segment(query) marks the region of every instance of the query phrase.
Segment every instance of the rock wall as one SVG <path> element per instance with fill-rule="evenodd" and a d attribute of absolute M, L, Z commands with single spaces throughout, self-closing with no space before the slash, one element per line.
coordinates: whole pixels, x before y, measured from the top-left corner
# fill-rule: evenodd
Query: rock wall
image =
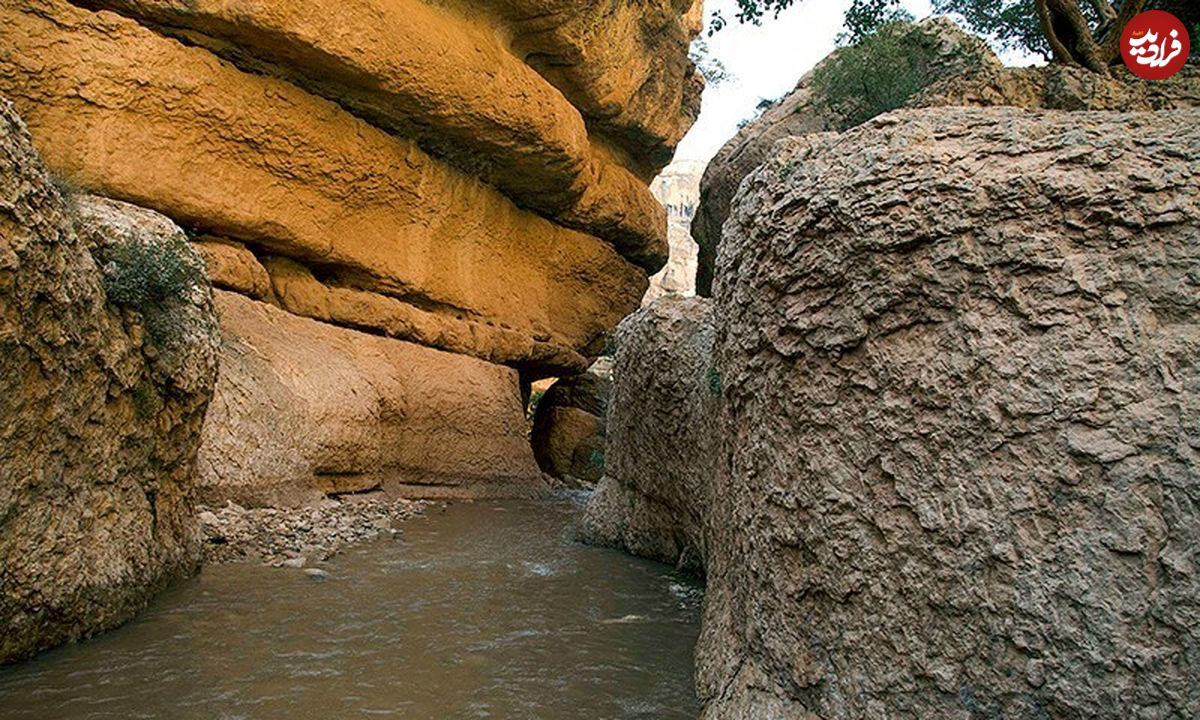
<path fill-rule="evenodd" d="M 1008 68 L 977 38 L 966 33 L 946 17 L 933 17 L 918 24 L 935 45 L 937 58 L 930 68 L 927 86 L 904 103 L 911 108 L 954 106 L 981 107 L 1011 106 L 1033 109 L 1146 111 L 1200 106 L 1200 70 L 1190 66 L 1166 82 L 1144 81 L 1117 67 L 1109 78 L 1081 69 L 1052 64 L 1040 67 Z M 801 78 L 795 89 L 726 143 L 706 168 L 701 186 L 701 202 L 690 230 L 699 247 L 696 287 L 700 295 L 711 296 L 713 273 L 723 224 L 729 216 L 732 200 L 742 180 L 769 156 L 774 143 L 785 138 L 840 129 L 844 120 L 813 88 L 814 69 Z"/>
<path fill-rule="evenodd" d="M 266 304 L 320 323 L 270 320 L 302 334 L 299 345 L 360 344 L 403 358 L 417 345 L 479 360 L 454 388 L 435 383 L 447 400 L 428 398 L 431 412 L 462 419 L 458 405 L 480 399 L 479 411 L 505 414 L 480 419 L 480 434 L 508 447 L 507 432 L 520 418 L 520 405 L 496 401 L 530 380 L 585 371 L 618 320 L 637 306 L 648 279 L 667 259 L 665 214 L 646 186 L 697 114 L 699 86 L 686 50 L 701 21 L 699 0 L 639 0 L 614 6 L 534 0 L 376 0 L 234 3 L 217 0 L 32 0 L 0 7 L 0 86 L 23 114 L 50 169 L 87 191 L 157 210 L 186 227 L 206 261 L 214 284 L 265 305 L 232 313 L 225 333 L 240 338 L 239 318 L 275 316 Z M 311 411 L 294 387 L 322 396 L 327 418 L 351 436 L 378 422 L 332 406 L 346 399 L 333 374 L 310 373 L 285 392 L 263 391 L 286 406 L 252 409 L 245 396 L 219 397 L 252 377 L 283 377 L 284 367 L 247 369 L 244 357 L 225 352 L 235 376 L 218 387 L 218 406 L 239 410 L 214 414 L 205 438 L 210 463 L 206 487 L 230 487 L 230 498 L 255 499 L 243 482 L 262 466 L 239 463 L 227 450 L 255 444 L 250 428 L 269 426 L 276 415 L 300 416 Z M 379 468 L 404 468 L 403 476 L 478 488 L 478 468 L 497 462 L 496 489 L 537 477 L 528 447 L 496 460 L 490 439 L 449 467 L 432 447 L 354 450 L 355 485 L 371 484 Z M 296 497 L 323 485 L 325 448 L 318 432 L 287 454 Z M 257 502 L 279 497 L 287 480 L 272 473 Z M 412 387 L 429 377 L 397 365 L 395 381 Z M 414 428 L 410 442 L 432 442 L 441 435 Z M 417 366 L 459 367 L 431 354 Z M 354 335 L 329 334 L 323 325 L 338 326 Z M 357 373 L 378 385 L 377 372 Z M 336 352 L 353 365 L 355 352 Z"/>
<path fill-rule="evenodd" d="M 593 484 L 599 481 L 605 470 L 606 419 L 611 390 L 611 378 L 601 372 L 589 370 L 585 373 L 557 380 L 544 392 L 534 412 L 530 438 L 535 458 L 542 471 L 555 478 L 568 479 Z"/>
<path fill-rule="evenodd" d="M 349 330 L 295 315 L 232 292 L 217 291 L 215 304 L 221 319 L 221 370 L 198 457 L 198 499 L 212 506 L 229 499 L 243 506 L 305 504 L 325 495 L 381 489 L 392 495 L 430 497 L 523 496 L 544 489 L 541 474 L 532 459 L 515 370 L 467 356 Z"/>
<path fill-rule="evenodd" d="M 838 129 L 845 119 L 813 88 L 814 72 L 838 54 L 837 50 L 801 78 L 794 89 L 757 118 L 746 125 L 720 149 L 705 169 L 700 187 L 701 199 L 690 229 L 699 249 L 696 283 L 696 293 L 706 297 L 712 294 L 713 271 L 723 225 L 729 215 L 732 201 L 742 180 L 768 157 L 775 142 L 785 138 Z M 959 76 L 974 71 L 999 70 L 1002 64 L 984 43 L 947 18 L 935 17 L 918 23 L 932 44 L 936 59 L 931 63 L 928 76 L 930 83 L 942 78 Z"/>
<path fill-rule="evenodd" d="M 681 160 L 673 163 L 663 170 L 651 185 L 651 191 L 667 212 L 669 257 L 666 265 L 648 281 L 650 285 L 642 300 L 643 306 L 664 295 L 694 296 L 697 270 L 698 247 L 691 235 L 690 228 L 699 203 L 700 183 L 705 167 L 704 162 Z"/>
<path fill-rule="evenodd" d="M 21 659 L 43 648 L 88 635 L 124 622 L 167 582 L 197 569 L 200 558 L 199 536 L 191 508 L 191 477 L 205 410 L 215 379 L 216 332 L 210 289 L 180 229 L 158 214 L 91 196 L 64 198 L 38 159 L 27 131 L 10 104 L 0 99 L 0 629 L 0 663 Z M 163 267 L 192 268 L 194 280 L 169 297 L 154 295 L 154 284 L 124 285 L 129 257 L 158 259 Z M 138 292 L 149 293 L 155 304 L 123 308 L 114 302 L 119 295 L 134 304 Z"/>
<path fill-rule="evenodd" d="M 729 467 L 717 477 L 706 554 L 708 591 L 698 657 L 698 682 L 707 718 L 925 718 L 929 717 L 1182 718 L 1200 715 L 1200 452 L 1200 110 L 1123 114 L 939 109 L 890 113 L 849 132 L 784 140 L 742 186 L 723 234 L 716 287 L 717 363 L 725 383 L 721 427 Z"/>
<path fill-rule="evenodd" d="M 702 570 L 706 545 L 704 528 L 712 503 L 718 456 L 717 413 L 720 407 L 721 379 L 712 364 L 712 350 L 715 331 L 710 301 L 702 298 L 663 297 L 626 319 L 619 327 L 609 414 L 605 473 L 587 507 L 580 531 L 584 540 L 616 547 L 693 570 Z"/>

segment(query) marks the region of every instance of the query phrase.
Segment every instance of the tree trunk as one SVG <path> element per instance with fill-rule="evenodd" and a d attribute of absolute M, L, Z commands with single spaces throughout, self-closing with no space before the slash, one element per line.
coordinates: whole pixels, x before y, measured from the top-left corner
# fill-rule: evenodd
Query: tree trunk
<path fill-rule="evenodd" d="M 1119 61 L 1121 55 L 1119 43 L 1125 25 L 1137 15 L 1146 4 L 1146 0 L 1124 0 L 1116 12 L 1105 0 L 1094 0 L 1093 4 L 1103 19 L 1103 24 L 1095 33 L 1075 0 L 1035 0 L 1035 6 L 1043 31 L 1049 42 L 1056 62 L 1081 66 L 1098 73 L 1108 74 L 1110 66 Z"/>

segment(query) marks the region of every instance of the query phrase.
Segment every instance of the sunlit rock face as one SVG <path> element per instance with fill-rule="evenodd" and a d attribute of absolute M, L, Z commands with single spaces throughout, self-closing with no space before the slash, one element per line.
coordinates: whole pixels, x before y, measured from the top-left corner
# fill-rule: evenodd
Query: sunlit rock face
<path fill-rule="evenodd" d="M 824 133 L 783 141 L 741 185 L 722 239 L 715 284 L 716 360 L 725 387 L 720 430 L 725 452 L 706 522 L 707 609 L 698 652 L 698 680 L 708 720 L 769 717 L 872 718 L 995 717 L 1182 718 L 1200 715 L 1200 554 L 1200 110 L 1114 113 L 944 108 L 893 112 L 842 134 Z"/>
<path fill-rule="evenodd" d="M 205 411 L 213 392 L 218 344 L 211 289 L 182 231 L 167 218 L 143 209 L 70 191 L 46 172 L 21 121 L 8 101 L 0 102 L 0 366 L 0 664 L 24 658 L 44 648 L 92 634 L 129 620 L 159 588 L 194 571 L 200 563 L 200 536 L 192 513 L 193 470 Z M 113 280 L 128 256 L 156 258 L 160 267 L 191 268 L 168 302 L 125 306 L 139 284 Z"/>
<path fill-rule="evenodd" d="M 535 0 L 434 3 L 417 0 L 323 0 L 308 3 L 147 0 L 34 0 L 0 6 L 0 91 L 16 104 L 50 168 L 83 190 L 154 209 L 186 228 L 207 262 L 214 285 L 273 309 L 231 306 L 231 318 L 279 311 L 318 322 L 293 327 L 316 344 L 332 338 L 319 325 L 336 326 L 386 355 L 408 355 L 401 342 L 470 358 L 493 369 L 468 374 L 478 384 L 423 422 L 453 426 L 476 390 L 481 398 L 519 397 L 519 380 L 579 373 L 603 349 L 606 334 L 637 304 L 668 255 L 666 213 L 647 188 L 697 114 L 700 86 L 686 51 L 701 22 L 699 0 L 637 0 L 611 12 L 598 5 Z M 486 492 L 479 470 L 499 447 L 489 441 L 456 460 L 412 447 L 349 452 L 337 464 L 338 482 L 356 486 L 392 483 L 408 492 L 442 494 L 462 485 Z M 279 364 L 247 373 L 311 393 L 265 391 L 287 414 L 313 415 L 312 403 L 349 434 L 388 433 L 424 412 L 427 398 L 371 380 L 371 394 L 392 410 L 357 415 L 336 409 L 338 375 L 297 377 Z M 301 496 L 329 485 L 322 433 L 300 433 L 288 474 L 260 496 L 241 485 L 229 497 L 267 502 L 290 481 Z M 220 398 L 235 385 L 220 383 L 217 402 L 239 412 L 214 414 L 206 431 L 207 458 L 229 457 L 228 449 L 254 444 L 248 430 L 268 421 L 242 397 Z M 508 493 L 515 478 L 539 478 L 530 449 L 506 437 L 496 493 Z M 480 413 L 504 412 L 481 423 L 503 434 L 519 426 L 520 402 L 482 402 Z M 418 385 L 426 377 L 400 363 L 387 379 Z M 244 477 L 259 468 L 213 467 L 209 478 Z M 226 348 L 228 367 L 248 367 Z M 414 478 L 429 470 L 426 491 Z"/>
<path fill-rule="evenodd" d="M 695 280 L 697 268 L 698 247 L 691 235 L 690 227 L 699 203 L 700 182 L 705 166 L 704 162 L 683 160 L 672 163 L 651 183 L 651 191 L 667 212 L 669 258 L 664 268 L 650 278 L 650 286 L 642 300 L 643 306 L 664 295 L 688 296 L 695 294 Z"/>

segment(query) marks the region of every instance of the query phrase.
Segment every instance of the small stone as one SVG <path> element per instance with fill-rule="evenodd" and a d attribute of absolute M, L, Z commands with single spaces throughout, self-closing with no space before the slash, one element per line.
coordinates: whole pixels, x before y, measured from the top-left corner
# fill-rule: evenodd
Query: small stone
<path fill-rule="evenodd" d="M 304 570 L 304 573 L 311 579 L 315 581 L 322 582 L 328 580 L 331 576 L 327 571 L 317 568 L 309 568 Z"/>
<path fill-rule="evenodd" d="M 303 556 L 298 556 L 289 558 L 283 561 L 282 566 L 284 567 L 297 569 L 302 568 L 306 565 L 307 559 Z"/>

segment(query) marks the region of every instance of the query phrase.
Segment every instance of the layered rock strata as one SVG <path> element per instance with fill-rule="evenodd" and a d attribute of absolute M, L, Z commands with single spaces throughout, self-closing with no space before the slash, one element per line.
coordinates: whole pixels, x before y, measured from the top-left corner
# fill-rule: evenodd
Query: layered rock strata
<path fill-rule="evenodd" d="M 694 295 L 698 263 L 698 247 L 691 235 L 690 228 L 699 204 L 700 184 L 706 165 L 698 161 L 681 160 L 672 163 L 652 182 L 651 191 L 667 211 L 669 255 L 668 263 L 656 274 L 650 277 L 650 286 L 642 300 L 643 306 L 664 295 Z"/>
<path fill-rule="evenodd" d="M 298 316 L 231 292 L 217 291 L 215 304 L 221 319 L 221 370 L 199 453 L 198 498 L 213 506 L 229 500 L 248 506 L 305 504 L 326 495 L 381 489 L 395 495 L 427 497 L 524 496 L 545 488 L 527 440 L 516 370 L 462 355 L 350 330 Z"/>
<path fill-rule="evenodd" d="M 487 397 L 479 411 L 506 413 L 479 421 L 483 437 L 520 421 L 520 408 L 490 400 L 516 393 L 521 381 L 585 371 L 618 320 L 634 308 L 667 255 L 665 213 L 645 187 L 696 114 L 699 95 L 686 49 L 699 24 L 699 2 L 640 0 L 612 14 L 599 7 L 508 1 L 437 3 L 409 0 L 306 3 L 145 0 L 34 0 L 0 8 L 0 88 L 21 110 L 50 168 L 84 190 L 157 210 L 189 229 L 216 285 L 265 306 L 231 310 L 225 334 L 241 338 L 240 317 L 275 315 L 314 347 L 332 342 L 325 325 L 353 333 L 334 345 L 360 344 L 400 357 L 417 345 L 476 360 L 460 391 L 438 384 L 451 398 L 430 408 L 461 419 L 458 402 Z M 405 468 L 391 479 L 404 486 L 423 469 L 413 458 L 429 457 L 428 477 L 473 488 L 496 448 L 485 441 L 451 471 L 432 448 L 375 449 L 375 460 L 349 463 L 364 475 L 350 484 L 370 484 L 380 468 Z M 226 451 L 258 442 L 246 429 L 270 424 L 270 412 L 250 423 L 245 396 L 217 400 L 244 413 L 215 414 L 206 435 L 210 457 L 236 462 Z M 288 456 L 297 498 L 324 486 L 319 433 Z M 496 489 L 538 477 L 528 448 L 497 460 Z M 205 487 L 241 487 L 251 464 L 214 468 Z M 258 502 L 281 496 L 283 478 L 271 472 Z M 271 410 L 281 415 L 304 415 L 312 407 L 303 403 Z M 395 365 L 405 384 L 418 383 L 425 375 Z M 299 395 L 270 388 L 265 395 L 297 403 Z M 309 388 L 334 403 L 341 388 Z M 334 381 L 313 371 L 300 385 Z M 230 354 L 224 364 L 237 369 L 244 358 Z M 458 366 L 440 357 L 418 365 Z M 288 375 L 259 367 L 250 376 Z M 336 423 L 350 417 L 327 408 Z"/>
<path fill-rule="evenodd" d="M 205 410 L 213 390 L 217 341 L 210 290 L 181 230 L 161 215 L 96 197 L 64 197 L 38 159 L 28 133 L 9 102 L 0 102 L 0 663 L 24 658 L 43 648 L 93 634 L 128 620 L 160 587 L 198 568 L 201 546 L 191 504 L 192 473 Z M 130 263 L 141 259 L 164 269 L 177 268 L 185 282 L 159 294 L 153 281 L 130 283 Z"/>

